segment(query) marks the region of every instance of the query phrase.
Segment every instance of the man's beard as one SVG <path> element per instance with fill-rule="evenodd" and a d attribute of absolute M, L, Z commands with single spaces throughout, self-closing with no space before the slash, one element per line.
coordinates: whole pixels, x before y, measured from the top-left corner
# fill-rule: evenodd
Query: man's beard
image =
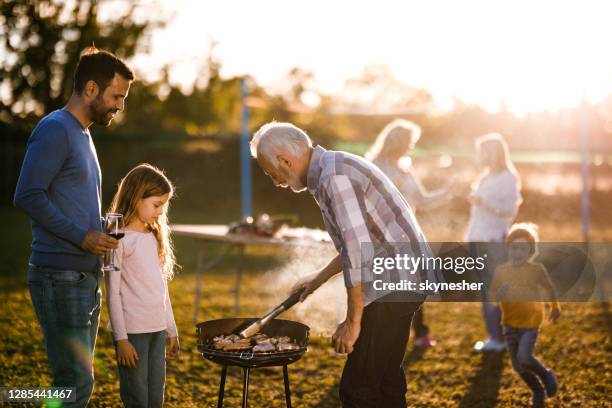
<path fill-rule="evenodd" d="M 90 110 L 91 120 L 95 123 L 107 127 L 111 124 L 113 117 L 108 114 L 112 113 L 116 113 L 118 111 L 115 109 L 108 109 L 104 104 L 100 95 L 98 95 L 90 105 Z"/>
<path fill-rule="evenodd" d="M 293 192 L 298 193 L 303 191 L 307 188 L 303 184 L 299 179 L 300 178 L 296 177 L 293 176 L 287 180 L 287 186 L 290 187 Z"/>

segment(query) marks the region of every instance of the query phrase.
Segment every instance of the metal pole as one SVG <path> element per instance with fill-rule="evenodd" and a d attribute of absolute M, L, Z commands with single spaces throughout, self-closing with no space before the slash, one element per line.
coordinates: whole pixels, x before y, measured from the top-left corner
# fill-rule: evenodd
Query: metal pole
<path fill-rule="evenodd" d="M 590 188 L 589 177 L 590 155 L 590 148 L 589 144 L 590 140 L 590 121 L 587 102 L 585 97 L 583 97 L 581 111 L 581 140 L 582 162 L 582 178 L 583 182 L 582 201 L 582 230 L 584 242 L 589 242 L 590 216 Z"/>
<path fill-rule="evenodd" d="M 240 82 L 242 106 L 241 107 L 241 133 L 240 140 L 241 162 L 241 207 L 242 217 L 244 218 L 252 215 L 252 196 L 251 173 L 251 162 L 249 142 L 250 137 L 249 132 L 249 110 L 246 101 L 248 94 L 248 89 L 245 78 L 242 78 Z"/>

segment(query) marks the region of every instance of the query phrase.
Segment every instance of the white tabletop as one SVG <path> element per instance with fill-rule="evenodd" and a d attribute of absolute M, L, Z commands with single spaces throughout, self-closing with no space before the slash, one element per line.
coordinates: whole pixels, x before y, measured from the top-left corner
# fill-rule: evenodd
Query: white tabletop
<path fill-rule="evenodd" d="M 294 228 L 284 227 L 279 230 L 275 237 L 267 237 L 246 233 L 234 233 L 228 234 L 229 228 L 227 225 L 204 224 L 175 224 L 171 226 L 172 231 L 175 236 L 184 236 L 207 240 L 218 241 L 239 244 L 259 244 L 277 246 L 289 246 L 322 245 L 332 242 L 327 232 L 318 229 L 302 228 Z"/>

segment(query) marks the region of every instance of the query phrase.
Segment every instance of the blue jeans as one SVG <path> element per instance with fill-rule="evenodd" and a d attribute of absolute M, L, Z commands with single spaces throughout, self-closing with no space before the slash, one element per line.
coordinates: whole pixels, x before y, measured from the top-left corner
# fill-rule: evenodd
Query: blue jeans
<path fill-rule="evenodd" d="M 530 388 L 534 394 L 544 395 L 544 389 L 543 385 L 550 381 L 550 375 L 547 369 L 534 355 L 535 344 L 538 336 L 538 328 L 516 328 L 505 325 L 503 329 L 508 351 L 511 359 L 512 365 L 514 369 Z"/>
<path fill-rule="evenodd" d="M 481 270 L 477 270 L 479 281 L 484 283 L 482 293 L 482 313 L 485 324 L 488 337 L 493 340 L 499 342 L 503 341 L 503 336 L 501 322 L 501 309 L 497 303 L 489 302 L 488 295 L 488 290 L 494 276 L 495 269 L 507 260 L 504 244 L 495 242 L 483 243 L 476 242 L 471 244 L 471 248 L 472 256 L 477 257 L 483 256 L 487 253 L 486 267 Z"/>
<path fill-rule="evenodd" d="M 136 350 L 139 358 L 134 369 L 119 365 L 120 395 L 125 408 L 158 408 L 163 407 L 166 363 L 165 356 L 165 348 L 167 336 L 166 331 L 152 333 L 128 334 L 128 340 Z"/>
<path fill-rule="evenodd" d="M 98 328 L 101 303 L 101 293 L 99 285 L 100 276 L 92 273 L 66 270 L 57 270 L 31 265 L 28 271 L 28 284 L 33 305 L 42 330 L 54 387 L 75 387 L 76 402 L 63 404 L 63 407 L 85 407 L 92 393 L 94 384 L 93 356 Z"/>

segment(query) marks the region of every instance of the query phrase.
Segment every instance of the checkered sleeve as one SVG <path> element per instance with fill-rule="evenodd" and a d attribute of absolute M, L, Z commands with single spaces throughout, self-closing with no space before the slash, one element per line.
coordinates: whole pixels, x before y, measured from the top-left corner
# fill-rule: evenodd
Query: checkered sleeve
<path fill-rule="evenodd" d="M 362 280 L 361 267 L 362 262 L 361 247 L 361 243 L 371 243 L 372 241 L 366 223 L 367 218 L 359 204 L 358 197 L 359 192 L 355 190 L 349 177 L 345 175 L 336 175 L 328 178 L 324 184 L 325 191 L 328 198 L 328 203 L 338 229 L 338 233 L 342 242 L 342 247 L 340 254 L 342 258 L 345 286 L 348 288 L 354 287 L 361 284 Z"/>

